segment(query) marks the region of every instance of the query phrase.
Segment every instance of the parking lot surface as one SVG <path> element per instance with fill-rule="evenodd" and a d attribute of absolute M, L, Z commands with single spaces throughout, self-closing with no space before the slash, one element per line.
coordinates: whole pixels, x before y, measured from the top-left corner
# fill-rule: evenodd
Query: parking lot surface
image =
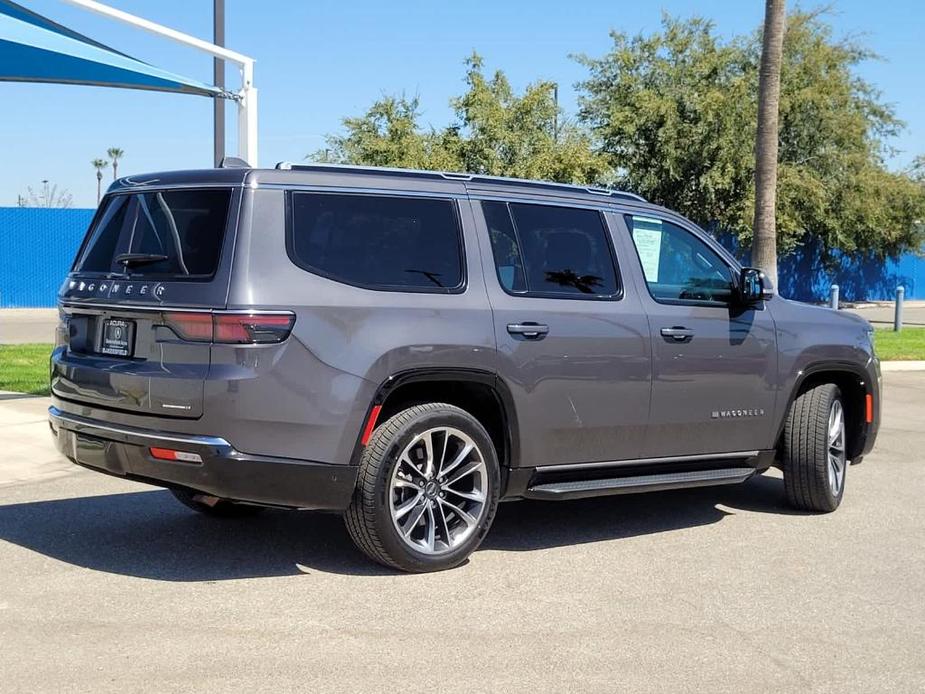
<path fill-rule="evenodd" d="M 887 373 L 883 426 L 876 451 L 849 472 L 845 501 L 834 515 L 795 514 L 784 505 L 781 477 L 776 472 L 737 486 L 559 503 L 523 502 L 503 504 L 484 546 L 457 570 L 428 575 L 400 575 L 372 565 L 353 548 L 338 516 L 272 511 L 250 520 L 221 521 L 202 517 L 177 504 L 167 492 L 74 468 L 54 457 L 41 400 L 0 400 L 0 444 L 8 457 L 0 463 L 0 683 L 3 692 L 70 691 L 468 691 L 836 692 L 925 690 L 925 465 L 925 373 Z"/>

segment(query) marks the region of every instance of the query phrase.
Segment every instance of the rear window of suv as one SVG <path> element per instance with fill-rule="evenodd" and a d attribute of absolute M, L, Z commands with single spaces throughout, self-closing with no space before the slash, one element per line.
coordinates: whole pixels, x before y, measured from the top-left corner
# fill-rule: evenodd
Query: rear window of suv
<path fill-rule="evenodd" d="M 213 276 L 218 265 L 227 220 L 231 191 L 217 190 L 176 190 L 114 195 L 106 199 L 85 242 L 73 269 L 78 272 L 115 274 L 135 276 L 201 279 Z"/>
<path fill-rule="evenodd" d="M 463 260 L 460 227 L 455 202 L 445 199 L 375 195 L 292 192 L 290 200 L 290 219 L 287 245 L 291 259 L 302 268 L 340 282 L 369 289 L 429 292 L 459 292 L 463 285 Z"/>
<path fill-rule="evenodd" d="M 620 292 L 615 261 L 602 216 L 598 210 L 557 206 L 483 201 L 482 206 L 488 228 L 499 281 L 506 292 L 514 295 L 597 299 L 619 298 Z"/>

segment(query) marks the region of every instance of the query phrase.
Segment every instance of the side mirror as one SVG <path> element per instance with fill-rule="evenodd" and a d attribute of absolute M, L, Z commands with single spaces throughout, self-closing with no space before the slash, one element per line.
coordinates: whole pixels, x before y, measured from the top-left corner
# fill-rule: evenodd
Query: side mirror
<path fill-rule="evenodd" d="M 761 270 L 756 268 L 743 268 L 739 276 L 738 293 L 739 302 L 744 305 L 752 305 L 761 301 L 769 299 L 773 296 L 773 289 L 770 282 Z"/>

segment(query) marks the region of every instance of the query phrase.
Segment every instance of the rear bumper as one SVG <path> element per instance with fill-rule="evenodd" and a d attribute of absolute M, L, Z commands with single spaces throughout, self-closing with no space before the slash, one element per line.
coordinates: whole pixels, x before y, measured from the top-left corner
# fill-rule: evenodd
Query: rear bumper
<path fill-rule="evenodd" d="M 120 425 L 70 414 L 52 406 L 49 410 L 49 423 L 59 451 L 73 462 L 89 469 L 159 486 L 187 488 L 223 498 L 269 505 L 320 510 L 344 510 L 350 503 L 357 477 L 356 466 L 329 464 L 283 458 L 257 456 L 241 453 L 222 438 L 162 432 Z M 158 460 L 149 455 L 151 447 L 180 450 L 198 454 L 202 459 L 201 463 Z"/>

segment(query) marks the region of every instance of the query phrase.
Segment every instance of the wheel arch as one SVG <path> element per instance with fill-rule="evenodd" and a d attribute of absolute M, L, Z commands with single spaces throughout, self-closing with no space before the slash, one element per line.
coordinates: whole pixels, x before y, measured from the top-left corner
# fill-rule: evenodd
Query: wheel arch
<path fill-rule="evenodd" d="M 382 382 L 367 410 L 363 423 L 367 426 L 374 416 L 377 425 L 406 407 L 425 402 L 443 402 L 454 405 L 468 412 L 486 428 L 494 444 L 502 470 L 516 466 L 520 453 L 518 424 L 513 398 L 507 385 L 493 372 L 467 368 L 421 368 L 395 373 Z M 359 434 L 353 460 L 358 461 L 363 449 L 363 432 Z"/>
<path fill-rule="evenodd" d="M 796 398 L 811 388 L 821 384 L 830 383 L 837 385 L 842 392 L 848 436 L 847 452 L 849 461 L 862 453 L 866 434 L 865 412 L 866 408 L 866 398 L 872 391 L 867 372 L 860 366 L 847 362 L 817 362 L 803 369 L 798 376 L 790 393 L 787 404 L 777 430 L 776 445 L 779 449 L 785 425 Z"/>

